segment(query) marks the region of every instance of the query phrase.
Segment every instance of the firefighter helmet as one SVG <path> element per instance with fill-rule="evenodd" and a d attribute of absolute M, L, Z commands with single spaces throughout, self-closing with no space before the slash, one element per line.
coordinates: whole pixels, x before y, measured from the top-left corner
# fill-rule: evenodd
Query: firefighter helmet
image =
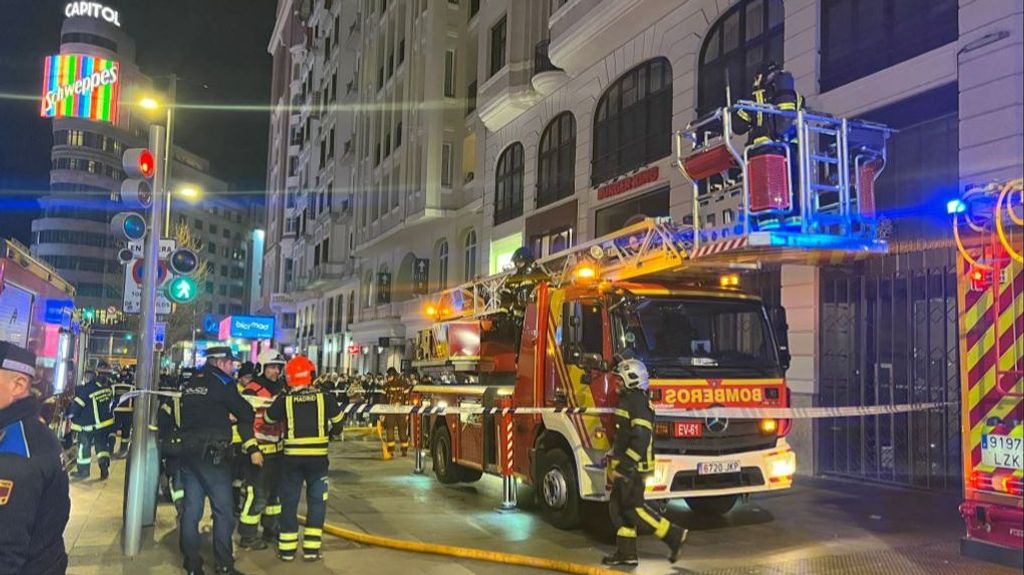
<path fill-rule="evenodd" d="M 638 389 L 647 390 L 649 385 L 649 375 L 646 367 L 639 359 L 624 359 L 616 364 L 613 373 L 622 379 L 623 385 L 626 389 Z"/>
<path fill-rule="evenodd" d="M 284 366 L 287 362 L 281 354 L 276 350 L 268 349 L 260 353 L 257 359 L 259 364 L 263 366 L 274 365 Z"/>
<path fill-rule="evenodd" d="M 529 266 L 536 260 L 530 248 L 524 246 L 517 249 L 513 254 L 512 259 L 512 263 L 518 268 Z"/>
<path fill-rule="evenodd" d="M 312 383 L 316 368 L 315 364 L 307 357 L 302 355 L 297 355 L 287 362 L 285 369 L 286 380 L 289 387 L 297 387 L 308 386 Z"/>

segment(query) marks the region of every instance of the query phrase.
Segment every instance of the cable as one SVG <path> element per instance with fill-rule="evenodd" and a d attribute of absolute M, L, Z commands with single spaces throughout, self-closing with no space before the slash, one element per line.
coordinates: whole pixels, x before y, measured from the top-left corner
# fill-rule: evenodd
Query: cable
<path fill-rule="evenodd" d="M 588 565 L 516 554 L 447 545 L 411 541 L 380 536 L 356 531 L 325 523 L 322 529 L 325 533 L 364 544 L 412 552 L 439 555 L 485 561 L 502 564 L 528 567 L 578 575 L 621 575 L 621 572 Z M 300 517 L 301 522 L 305 523 L 305 517 Z"/>

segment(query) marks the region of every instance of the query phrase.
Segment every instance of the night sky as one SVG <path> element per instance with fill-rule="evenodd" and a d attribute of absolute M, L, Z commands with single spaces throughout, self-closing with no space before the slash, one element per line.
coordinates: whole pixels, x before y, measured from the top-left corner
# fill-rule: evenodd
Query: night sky
<path fill-rule="evenodd" d="M 109 0 L 102 3 L 120 10 L 120 23 L 135 40 L 137 62 L 144 74 L 155 76 L 173 72 L 179 74 L 178 102 L 222 106 L 229 109 L 181 110 L 175 121 L 175 142 L 209 159 L 213 175 L 227 182 L 232 190 L 247 194 L 254 201 L 261 201 L 265 180 L 268 110 L 231 111 L 230 106 L 265 105 L 269 102 L 272 60 L 266 49 L 274 23 L 276 0 Z M 0 197 L 0 237 L 15 237 L 28 245 L 31 220 L 39 215 L 34 199 L 48 190 L 52 122 L 38 117 L 39 101 L 13 99 L 12 94 L 36 96 L 40 93 L 43 57 L 58 52 L 65 0 L 0 0 Z"/>

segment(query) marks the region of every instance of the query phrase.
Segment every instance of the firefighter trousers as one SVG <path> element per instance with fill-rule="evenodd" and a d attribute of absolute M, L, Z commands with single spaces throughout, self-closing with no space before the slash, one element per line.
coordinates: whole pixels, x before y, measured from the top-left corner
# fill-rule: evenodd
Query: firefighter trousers
<path fill-rule="evenodd" d="M 609 510 L 613 524 L 617 529 L 617 538 L 635 539 L 639 535 L 654 533 L 659 539 L 664 539 L 672 526 L 670 522 L 646 504 L 645 495 L 646 478 L 648 474 L 636 472 L 632 472 L 624 476 L 616 478 L 613 484 L 609 505 Z"/>
<path fill-rule="evenodd" d="M 389 452 L 393 452 L 396 446 L 395 437 L 395 430 L 397 427 L 401 451 L 404 455 L 407 451 L 409 446 L 409 419 L 407 415 L 399 414 L 388 414 L 384 416 L 384 422 L 387 445 Z"/>
<path fill-rule="evenodd" d="M 95 457 L 101 472 L 105 475 L 109 466 L 110 458 L 109 443 L 113 428 L 110 425 L 90 431 L 78 431 L 77 471 L 79 476 L 88 477 L 92 461 L 92 455 L 95 450 Z"/>
<path fill-rule="evenodd" d="M 282 474 L 280 486 L 280 494 L 282 509 L 279 521 L 280 531 L 278 538 L 278 553 L 281 558 L 287 560 L 294 559 L 299 543 L 297 513 L 300 498 L 305 484 L 306 506 L 307 515 L 302 540 L 303 555 L 307 557 L 318 556 L 320 552 L 323 527 L 325 519 L 329 485 L 328 478 L 328 458 L 324 456 L 302 456 L 284 455 L 282 461 Z"/>
<path fill-rule="evenodd" d="M 238 526 L 239 536 L 246 541 L 255 540 L 259 535 L 259 529 L 262 524 L 263 538 L 267 540 L 276 540 L 278 532 L 278 519 L 281 512 L 281 503 L 279 497 L 279 485 L 281 477 L 281 454 L 265 454 L 262 468 L 249 463 L 245 468 L 243 475 L 243 503 Z"/>
<path fill-rule="evenodd" d="M 127 452 L 131 435 L 133 418 L 133 412 L 129 411 L 117 411 L 115 414 L 115 422 L 110 434 L 110 451 L 114 452 L 115 442 L 115 433 L 120 436 L 120 444 L 118 447 L 118 453 L 123 454 Z"/>

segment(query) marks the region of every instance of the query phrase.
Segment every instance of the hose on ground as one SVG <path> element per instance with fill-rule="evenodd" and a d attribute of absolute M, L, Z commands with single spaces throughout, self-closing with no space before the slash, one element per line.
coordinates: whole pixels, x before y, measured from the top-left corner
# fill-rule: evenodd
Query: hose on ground
<path fill-rule="evenodd" d="M 396 539 L 355 531 L 327 523 L 322 527 L 325 533 L 364 544 L 412 552 L 440 555 L 548 570 L 577 575 L 620 575 L 621 572 L 594 566 L 530 556 L 471 548 Z M 299 518 L 304 522 L 305 518 Z"/>

